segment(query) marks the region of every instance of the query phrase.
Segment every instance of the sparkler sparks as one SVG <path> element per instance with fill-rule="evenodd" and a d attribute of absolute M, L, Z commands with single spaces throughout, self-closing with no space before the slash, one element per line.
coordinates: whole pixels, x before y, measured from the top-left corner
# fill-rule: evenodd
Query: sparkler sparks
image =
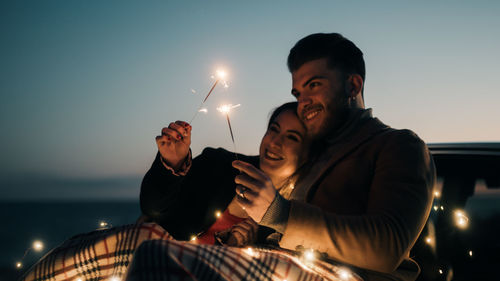
<path fill-rule="evenodd" d="M 217 108 L 218 111 L 226 115 L 226 117 L 228 124 L 230 132 L 231 137 L 233 144 L 235 152 L 236 154 L 236 148 L 233 131 L 232 132 L 232 128 L 229 117 L 229 114 L 231 110 L 240 106 L 241 104 L 234 105 L 230 104 L 224 104 L 218 107 Z"/>
<path fill-rule="evenodd" d="M 227 75 L 227 73 L 226 71 L 222 69 L 218 69 L 217 71 L 216 69 L 216 75 L 211 77 L 215 79 L 216 79 L 214 83 L 210 89 L 208 93 L 203 100 L 200 105 L 198 109 L 192 118 L 189 123 L 191 124 L 194 119 L 200 111 L 201 110 L 203 105 L 209 97 L 217 85 L 221 80 L 224 88 L 228 88 L 229 87 L 227 81 L 224 80 Z"/>
<path fill-rule="evenodd" d="M 463 210 L 455 210 L 454 215 L 455 222 L 456 226 L 462 229 L 463 229 L 467 228 L 469 223 L 469 219 Z"/>

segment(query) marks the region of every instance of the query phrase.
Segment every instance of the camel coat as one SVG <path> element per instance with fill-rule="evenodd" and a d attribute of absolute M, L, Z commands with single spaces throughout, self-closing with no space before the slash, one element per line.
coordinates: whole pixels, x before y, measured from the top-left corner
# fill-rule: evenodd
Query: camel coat
<path fill-rule="evenodd" d="M 430 212 L 435 174 L 433 162 L 425 143 L 409 130 L 398 130 L 390 128 L 371 115 L 371 110 L 362 110 L 352 114 L 348 121 L 335 135 L 326 139 L 326 149 L 315 160 L 306 174 L 297 183 L 291 195 L 287 223 L 279 243 L 281 247 L 294 250 L 301 247 L 314 249 L 324 253 L 331 259 L 360 268 L 366 274 L 365 278 L 369 280 L 413 280 L 418 276 L 419 266 L 409 258 L 409 252 L 423 228 Z M 280 208 L 278 200 L 275 200 L 264 217 L 269 221 L 262 223 L 273 228 L 273 224 L 270 213 Z"/>

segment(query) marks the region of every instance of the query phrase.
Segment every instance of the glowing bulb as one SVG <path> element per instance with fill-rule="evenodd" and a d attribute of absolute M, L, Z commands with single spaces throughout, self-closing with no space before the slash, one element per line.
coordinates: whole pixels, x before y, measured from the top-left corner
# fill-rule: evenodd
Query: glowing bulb
<path fill-rule="evenodd" d="M 466 215 L 464 211 L 460 210 L 455 210 L 454 214 L 456 226 L 462 229 L 464 229 L 468 227 L 469 219 Z"/>
<path fill-rule="evenodd" d="M 469 256 L 472 257 L 473 255 L 473 253 L 470 249 L 469 254 Z"/>
<path fill-rule="evenodd" d="M 105 221 L 100 221 L 99 226 L 102 228 L 108 227 L 108 223 Z"/>
<path fill-rule="evenodd" d="M 190 241 L 196 241 L 197 239 L 196 235 L 192 235 Z"/>
<path fill-rule="evenodd" d="M 350 278 L 351 274 L 349 270 L 344 268 L 343 268 L 341 269 L 340 269 L 338 273 L 339 273 L 340 278 L 343 280 L 348 280 Z"/>
<path fill-rule="evenodd" d="M 39 251 L 43 250 L 44 245 L 43 244 L 41 241 L 37 240 L 34 241 L 32 246 L 35 251 Z"/>
<path fill-rule="evenodd" d="M 435 191 L 434 194 L 435 197 L 438 198 L 442 195 L 441 194 L 439 191 Z"/>
<path fill-rule="evenodd" d="M 21 262 L 17 262 L 16 264 L 16 268 L 20 269 L 21 267 L 22 269 L 22 265 L 23 266 Z"/>
<path fill-rule="evenodd" d="M 440 209 L 443 210 L 444 210 L 444 206 L 440 206 Z"/>
<path fill-rule="evenodd" d="M 443 270 L 441 269 L 440 268 L 438 272 L 440 273 L 438 274 L 443 274 Z"/>
<path fill-rule="evenodd" d="M 252 248 L 250 247 L 249 247 L 245 250 L 248 255 L 253 256 L 254 256 L 255 253 L 254 252 Z"/>
<path fill-rule="evenodd" d="M 438 210 L 438 206 L 434 206 L 433 208 L 435 212 L 436 211 Z"/>
<path fill-rule="evenodd" d="M 425 240 L 427 244 L 431 244 L 432 240 L 432 238 L 431 237 L 427 237 Z"/>
<path fill-rule="evenodd" d="M 313 261 L 315 258 L 315 254 L 313 250 L 311 249 L 304 251 L 304 258 L 308 261 Z"/>
<path fill-rule="evenodd" d="M 218 219 L 221 215 L 221 212 L 220 211 L 216 211 L 215 215 Z"/>

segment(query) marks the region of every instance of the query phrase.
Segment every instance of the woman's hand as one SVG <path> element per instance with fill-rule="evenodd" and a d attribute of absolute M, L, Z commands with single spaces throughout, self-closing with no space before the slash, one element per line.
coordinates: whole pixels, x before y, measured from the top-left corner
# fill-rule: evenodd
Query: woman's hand
<path fill-rule="evenodd" d="M 247 162 L 237 160 L 232 162 L 232 166 L 242 172 L 242 174 L 236 176 L 235 181 L 237 185 L 236 189 L 237 197 L 237 202 L 255 222 L 260 222 L 265 213 L 275 198 L 277 192 L 270 178 L 263 172 Z"/>
<path fill-rule="evenodd" d="M 173 123 L 170 123 L 168 127 L 163 128 L 161 131 L 161 135 L 156 137 L 156 142 L 160 153 L 162 157 L 164 162 L 175 170 L 178 170 L 182 165 L 188 154 L 191 141 L 191 126 L 187 122 L 181 121 L 177 121 Z"/>
<path fill-rule="evenodd" d="M 232 227 L 228 238 L 225 244 L 229 246 L 233 246 L 240 247 L 253 244 L 256 240 L 257 236 L 257 232 L 258 226 L 256 222 L 250 218 L 249 218 L 237 224 Z"/>

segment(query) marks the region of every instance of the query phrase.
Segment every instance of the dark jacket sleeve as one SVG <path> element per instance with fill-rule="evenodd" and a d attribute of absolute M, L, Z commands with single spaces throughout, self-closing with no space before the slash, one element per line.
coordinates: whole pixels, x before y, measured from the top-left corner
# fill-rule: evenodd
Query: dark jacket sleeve
<path fill-rule="evenodd" d="M 319 249 L 338 261 L 381 272 L 392 272 L 407 257 L 409 251 L 422 229 L 430 211 L 432 199 L 432 191 L 435 175 L 433 161 L 424 143 L 413 135 L 405 132 L 400 132 L 387 139 L 377 159 L 370 190 L 369 199 L 365 215 L 341 215 L 325 212 L 319 207 L 307 203 L 292 200 L 287 226 L 280 243 L 282 247 L 292 249 L 299 245 L 309 248 Z M 335 186 L 335 182 L 323 182 L 327 185 Z"/>
<path fill-rule="evenodd" d="M 215 222 L 215 211 L 224 211 L 235 195 L 235 187 L 234 178 L 238 172 L 230 163 L 237 158 L 255 164 L 258 158 L 241 155 L 237 156 L 233 153 L 223 149 L 205 148 L 202 153 L 193 159 L 191 167 L 185 176 L 175 175 L 163 166 L 158 155 L 155 159 L 150 170 L 146 174 L 142 182 L 140 200 L 142 212 L 167 230 L 175 239 L 186 240 L 206 229 Z"/>

